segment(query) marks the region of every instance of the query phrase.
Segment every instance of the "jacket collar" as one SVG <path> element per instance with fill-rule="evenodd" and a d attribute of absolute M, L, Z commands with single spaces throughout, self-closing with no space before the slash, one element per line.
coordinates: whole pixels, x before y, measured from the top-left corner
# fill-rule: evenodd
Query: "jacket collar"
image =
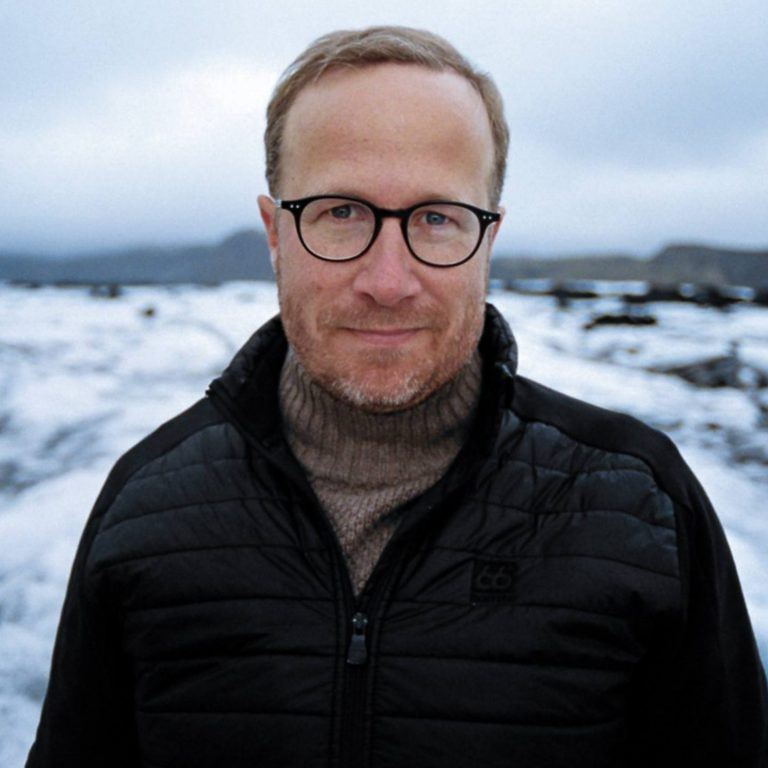
<path fill-rule="evenodd" d="M 211 384 L 209 393 L 221 395 L 227 400 L 230 414 L 255 437 L 266 444 L 275 440 L 280 434 L 280 412 L 278 398 L 279 377 L 288 346 L 280 318 L 278 314 L 256 331 L 237 353 L 222 375 Z M 500 408 L 507 404 L 511 397 L 517 365 L 517 345 L 508 323 L 493 305 L 486 304 L 485 324 L 479 347 L 483 361 L 483 392 L 475 437 L 472 441 L 481 440 L 486 450 L 490 447 L 488 439 L 498 431 Z M 479 441 L 474 448 L 481 448 Z"/>
<path fill-rule="evenodd" d="M 485 364 L 490 365 L 498 369 L 503 369 L 505 378 L 513 379 L 517 372 L 518 352 L 517 344 L 508 322 L 492 304 L 486 302 L 486 309 L 484 330 L 479 344 L 479 348 Z"/>

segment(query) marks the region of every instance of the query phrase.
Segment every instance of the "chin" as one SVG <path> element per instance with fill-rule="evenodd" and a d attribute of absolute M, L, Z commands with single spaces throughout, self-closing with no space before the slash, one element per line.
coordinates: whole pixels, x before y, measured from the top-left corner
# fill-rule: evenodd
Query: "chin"
<path fill-rule="evenodd" d="M 334 376 L 319 377 L 318 383 L 336 398 L 352 406 L 368 412 L 380 413 L 400 411 L 414 406 L 426 399 L 443 384 L 434 374 L 421 371 L 405 370 L 401 372 L 390 369 L 370 371 L 364 374 L 356 373 L 338 374 Z"/>
<path fill-rule="evenodd" d="M 381 413 L 401 411 L 412 407 L 427 398 L 431 391 L 424 392 L 419 386 L 386 390 L 361 386 L 353 382 L 343 382 L 337 382 L 333 394 L 339 399 L 348 404 L 361 410 L 373 413 Z"/>

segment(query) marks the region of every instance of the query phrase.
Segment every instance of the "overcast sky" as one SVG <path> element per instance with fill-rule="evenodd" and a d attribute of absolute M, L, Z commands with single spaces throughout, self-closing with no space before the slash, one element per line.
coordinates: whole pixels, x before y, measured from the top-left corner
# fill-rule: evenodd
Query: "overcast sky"
<path fill-rule="evenodd" d="M 468 57 L 495 77 L 504 96 L 512 137 L 504 203 L 508 212 L 501 234 L 502 250 L 533 253 L 622 252 L 646 254 L 671 241 L 702 241 L 746 247 L 768 247 L 768 2 L 764 0 L 524 0 L 513 2 L 389 0 L 385 3 L 234 0 L 168 2 L 149 0 L 119 3 L 78 0 L 0 0 L 0 250 L 67 252 L 145 243 L 213 242 L 239 228 L 257 226 L 256 196 L 264 190 L 262 136 L 266 101 L 280 71 L 315 37 L 332 29 L 388 22 L 423 27 L 448 37 Z"/>

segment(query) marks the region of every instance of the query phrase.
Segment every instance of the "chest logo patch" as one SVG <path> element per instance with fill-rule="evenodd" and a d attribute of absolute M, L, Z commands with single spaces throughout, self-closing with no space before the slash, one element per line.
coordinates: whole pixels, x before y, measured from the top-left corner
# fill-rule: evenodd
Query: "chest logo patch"
<path fill-rule="evenodd" d="M 471 602 L 506 601 L 513 599 L 516 583 L 517 563 L 513 561 L 484 560 L 476 559 L 473 565 L 471 592 Z"/>

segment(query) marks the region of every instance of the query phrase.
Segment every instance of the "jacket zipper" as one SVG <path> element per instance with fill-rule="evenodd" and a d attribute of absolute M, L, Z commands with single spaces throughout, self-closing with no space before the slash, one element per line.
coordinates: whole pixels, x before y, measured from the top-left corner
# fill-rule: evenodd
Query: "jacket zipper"
<path fill-rule="evenodd" d="M 348 649 L 346 663 L 350 665 L 357 666 L 365 664 L 367 660 L 366 629 L 368 622 L 368 618 L 366 614 L 357 611 L 352 618 L 352 633 Z"/>
<path fill-rule="evenodd" d="M 377 567 L 372 575 L 375 580 L 366 585 L 365 594 L 355 603 L 354 612 L 349 621 L 350 632 L 346 656 L 344 690 L 342 709 L 341 732 L 340 767 L 345 768 L 363 768 L 369 763 L 366 750 L 367 706 L 368 682 L 371 656 L 368 644 L 370 640 L 371 618 L 376 615 L 376 607 L 385 591 L 388 584 L 398 569 L 397 563 L 392 562 L 386 570 Z M 391 539 L 381 556 L 382 560 L 390 549 Z"/>
<path fill-rule="evenodd" d="M 341 767 L 352 766 L 363 766 L 367 763 L 365 751 L 367 668 L 368 653 L 366 646 L 366 632 L 368 618 L 366 614 L 358 611 L 353 615 L 351 623 L 352 630 L 346 658 L 345 683 L 342 707 L 340 763 Z"/>

